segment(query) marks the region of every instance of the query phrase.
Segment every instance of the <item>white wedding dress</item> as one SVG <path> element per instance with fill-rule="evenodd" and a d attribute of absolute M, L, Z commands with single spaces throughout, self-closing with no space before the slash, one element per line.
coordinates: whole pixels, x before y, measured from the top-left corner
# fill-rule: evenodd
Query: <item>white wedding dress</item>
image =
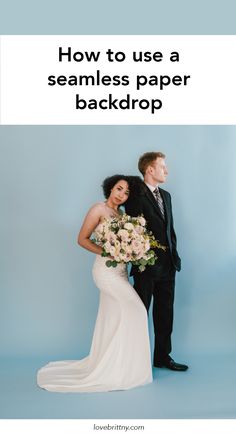
<path fill-rule="evenodd" d="M 37 374 L 37 382 L 40 387 L 50 391 L 59 392 L 103 392 L 115 390 L 125 390 L 152 382 L 152 372 L 147 315 L 146 309 L 138 295 L 128 281 L 126 265 L 120 264 L 115 268 L 107 268 L 105 258 L 97 255 L 93 269 L 93 278 L 100 291 L 100 297 L 99 308 L 90 353 L 87 357 L 81 360 L 68 360 L 51 362 L 39 370 Z"/>

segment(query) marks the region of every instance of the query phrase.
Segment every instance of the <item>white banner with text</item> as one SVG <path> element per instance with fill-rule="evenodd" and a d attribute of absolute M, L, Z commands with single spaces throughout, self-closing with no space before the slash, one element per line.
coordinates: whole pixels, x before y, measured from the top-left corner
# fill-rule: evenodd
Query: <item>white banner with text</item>
<path fill-rule="evenodd" d="M 4 125 L 42 125 L 134 124 L 152 125 L 163 124 L 236 124 L 236 36 L 221 35 L 217 36 L 189 35 L 182 36 L 174 35 L 54 35 L 6 35 L 0 37 L 0 88 L 1 94 L 0 123 Z"/>

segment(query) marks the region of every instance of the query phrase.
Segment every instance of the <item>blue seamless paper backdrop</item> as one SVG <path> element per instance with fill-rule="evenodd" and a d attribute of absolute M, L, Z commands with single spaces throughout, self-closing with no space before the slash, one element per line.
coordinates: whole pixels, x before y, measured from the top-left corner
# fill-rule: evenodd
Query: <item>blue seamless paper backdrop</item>
<path fill-rule="evenodd" d="M 117 3 L 105 0 L 85 2 L 80 0 L 69 0 L 65 3 L 57 0 L 34 2 L 27 0 L 13 0 L 8 2 L 1 0 L 0 28 L 2 34 L 173 34 L 235 34 L 235 18 L 236 6 L 234 0 L 227 0 L 217 3 L 213 0 L 200 0 L 193 2 L 186 0 L 164 2 L 160 0 L 149 0 L 145 2 L 138 0 L 121 0 Z"/>
<path fill-rule="evenodd" d="M 71 359 L 84 357 L 89 351 L 98 305 L 98 291 L 92 279 L 91 272 L 94 255 L 77 246 L 76 238 L 85 214 L 91 205 L 98 201 L 103 201 L 101 183 L 106 176 L 116 173 L 138 174 L 137 161 L 140 154 L 149 150 L 160 150 L 166 153 L 169 170 L 168 181 L 163 185 L 172 195 L 176 231 L 178 235 L 178 245 L 184 268 L 177 276 L 173 343 L 174 351 L 181 355 L 228 352 L 235 351 L 235 306 L 236 208 L 235 201 L 236 127 L 204 126 L 43 126 L 0 127 L 0 155 L 1 251 L 1 304 L 0 308 L 1 330 L 0 357 Z"/>

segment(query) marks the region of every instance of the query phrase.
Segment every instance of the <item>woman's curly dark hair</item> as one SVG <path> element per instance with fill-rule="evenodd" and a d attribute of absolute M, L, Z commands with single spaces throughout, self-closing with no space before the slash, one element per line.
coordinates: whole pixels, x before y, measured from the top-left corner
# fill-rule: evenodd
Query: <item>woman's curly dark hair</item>
<path fill-rule="evenodd" d="M 102 186 L 104 195 L 106 199 L 108 199 L 110 195 L 112 189 L 118 181 L 123 180 L 127 182 L 129 186 L 128 176 L 122 175 L 117 174 L 106 178 L 103 182 Z"/>
<path fill-rule="evenodd" d="M 104 195 L 106 199 L 108 199 L 110 195 L 112 189 L 115 185 L 115 184 L 121 180 L 123 180 L 127 182 L 129 187 L 129 197 L 139 195 L 142 189 L 143 182 L 142 181 L 140 177 L 136 176 L 129 176 L 117 174 L 106 178 L 103 182 L 102 186 Z"/>

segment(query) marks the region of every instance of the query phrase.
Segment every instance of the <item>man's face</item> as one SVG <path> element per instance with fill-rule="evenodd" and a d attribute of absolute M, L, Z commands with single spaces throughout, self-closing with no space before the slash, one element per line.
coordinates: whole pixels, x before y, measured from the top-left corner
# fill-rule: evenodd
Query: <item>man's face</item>
<path fill-rule="evenodd" d="M 166 167 L 165 159 L 160 157 L 156 157 L 158 158 L 152 163 L 149 168 L 150 174 L 153 180 L 156 184 L 163 183 L 165 182 L 168 174 L 167 165 Z"/>

